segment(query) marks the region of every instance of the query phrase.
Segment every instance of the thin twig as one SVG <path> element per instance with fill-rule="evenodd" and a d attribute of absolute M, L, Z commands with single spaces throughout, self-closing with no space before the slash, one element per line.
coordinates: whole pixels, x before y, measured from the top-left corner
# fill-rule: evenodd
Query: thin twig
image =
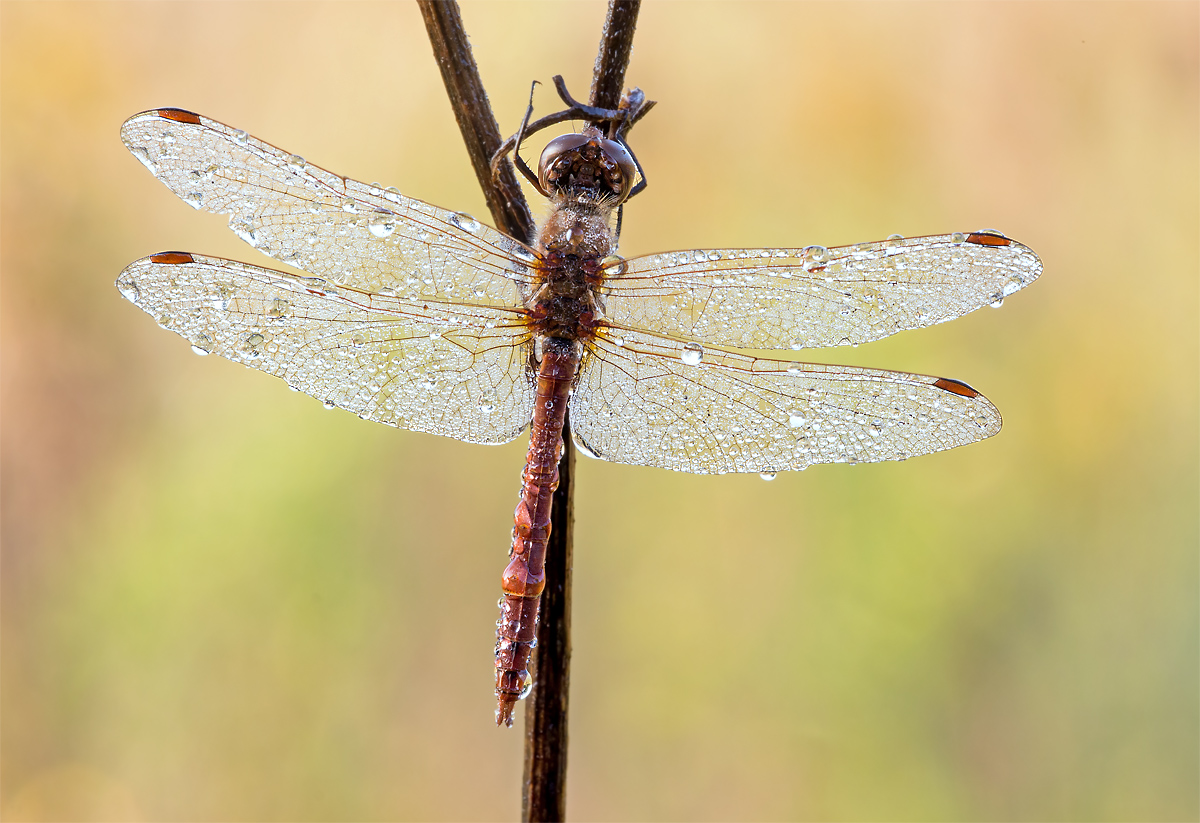
<path fill-rule="evenodd" d="M 543 593 L 534 671 L 537 682 L 526 709 L 526 737 L 522 820 L 528 823 L 564 820 L 568 743 L 569 670 L 571 653 L 570 620 L 573 532 L 573 475 L 575 458 L 569 410 L 563 432 L 565 446 L 559 466 L 559 485 L 552 505 L 552 525 L 546 560 L 546 587 Z M 620 103 L 640 0 L 610 0 L 596 61 L 590 103 L 601 108 L 616 109 Z"/>
<path fill-rule="evenodd" d="M 573 525 L 573 476 L 575 453 L 568 419 L 563 432 L 564 448 L 559 467 L 559 484 L 554 496 L 551 529 L 545 566 L 546 584 L 542 597 L 534 670 L 537 681 L 526 708 L 526 738 L 522 812 L 524 821 L 559 821 L 564 819 L 567 748 L 567 714 L 569 693 L 571 576 Z M 489 161 L 501 144 L 500 134 L 467 40 L 457 3 L 452 0 L 418 0 L 441 73 L 474 168 L 495 223 L 512 236 L 527 241 L 533 237 L 533 220 L 511 164 L 504 162 L 498 175 L 493 176 Z M 594 106 L 616 109 L 620 101 L 640 0 L 611 0 L 595 67 L 590 103 Z"/>
<path fill-rule="evenodd" d="M 532 238 L 534 221 L 511 164 L 504 163 L 496 179 L 491 175 L 490 160 L 501 143 L 499 130 L 469 45 L 457 3 L 453 0 L 418 0 L 437 62 L 469 155 L 493 219 L 500 228 L 511 236 L 526 242 Z"/>
<path fill-rule="evenodd" d="M 616 109 L 622 97 L 625 74 L 629 62 L 640 4 L 640 0 L 610 0 L 602 41 L 595 65 L 590 98 L 591 105 L 609 109 Z"/>

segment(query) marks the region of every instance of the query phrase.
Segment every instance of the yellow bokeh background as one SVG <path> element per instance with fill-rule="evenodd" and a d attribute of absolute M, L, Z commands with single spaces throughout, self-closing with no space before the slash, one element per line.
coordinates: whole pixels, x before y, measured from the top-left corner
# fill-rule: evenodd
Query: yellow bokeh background
<path fill-rule="evenodd" d="M 820 467 L 765 483 L 756 476 L 695 477 L 581 459 L 578 470 L 568 816 L 583 820 L 1195 820 L 1199 816 L 1198 275 L 1200 268 L 1200 8 L 1194 3 L 676 3 L 645 5 L 627 78 L 660 104 L 632 135 L 651 187 L 625 210 L 624 255 L 701 247 L 830 245 L 994 226 L 1036 249 L 1046 265 L 1042 280 L 992 310 L 822 359 L 962 378 L 986 393 L 1005 414 L 1005 431 L 983 444 L 896 464 Z M 6 820 L 491 820 L 518 816 L 522 732 L 492 727 L 492 626 L 524 444 L 487 448 L 365 423 L 220 358 L 201 358 L 118 295 L 112 281 L 132 259 L 174 248 L 264 263 L 214 216 L 187 208 L 129 156 L 117 136 L 121 120 L 148 107 L 179 106 L 222 120 L 330 169 L 450 208 L 486 215 L 414 3 L 5 2 L 0 5 L 3 629 L 0 815 Z M 562 73 L 577 96 L 586 97 L 604 4 L 466 3 L 463 15 L 503 133 L 515 131 L 532 81 Z M 543 85 L 540 112 L 556 104 Z"/>

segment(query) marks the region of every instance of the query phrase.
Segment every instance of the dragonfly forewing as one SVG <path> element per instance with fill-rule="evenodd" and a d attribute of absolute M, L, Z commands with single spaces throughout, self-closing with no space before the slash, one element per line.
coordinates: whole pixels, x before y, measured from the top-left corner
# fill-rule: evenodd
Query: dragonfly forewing
<path fill-rule="evenodd" d="M 618 339 L 603 334 L 592 340 L 571 400 L 571 421 L 577 442 L 587 451 L 606 460 L 705 474 L 798 470 L 817 463 L 896 461 L 989 438 L 1001 429 L 1000 413 L 983 395 L 956 381 L 907 373 L 772 360 L 701 347 L 660 336 L 631 332 Z"/>
<path fill-rule="evenodd" d="M 979 232 L 887 240 L 833 248 L 699 250 L 648 255 L 610 264 L 604 286 L 606 322 L 618 330 L 642 330 L 724 346 L 757 349 L 797 349 L 865 343 L 905 330 L 942 323 L 998 301 L 1035 281 L 1043 269 L 1039 258 L 1030 248 L 995 233 Z"/>
<path fill-rule="evenodd" d="M 344 178 L 217 121 L 181 110 L 168 109 L 143 112 L 124 122 L 121 137 L 131 152 L 161 181 L 192 207 L 229 216 L 230 228 L 253 247 L 279 261 L 360 291 L 389 293 L 498 306 L 521 306 L 528 290 L 528 267 L 537 257 L 530 248 L 472 218 L 385 189 Z"/>
<path fill-rule="evenodd" d="M 122 294 L 166 327 L 188 340 L 198 354 L 213 353 L 284 379 L 294 389 L 370 420 L 477 443 L 505 443 L 516 437 L 530 424 L 535 390 L 529 372 L 530 343 L 527 328 L 515 321 L 512 309 L 410 301 L 393 296 L 365 293 L 318 278 L 305 277 L 222 259 L 171 251 L 138 260 L 125 269 L 116 282 Z"/>

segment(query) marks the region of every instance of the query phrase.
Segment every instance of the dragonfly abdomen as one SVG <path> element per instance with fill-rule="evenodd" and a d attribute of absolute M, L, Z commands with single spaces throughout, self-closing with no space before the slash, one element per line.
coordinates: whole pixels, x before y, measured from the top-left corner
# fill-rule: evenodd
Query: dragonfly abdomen
<path fill-rule="evenodd" d="M 570 391 L 581 359 L 581 346 L 575 342 L 558 338 L 548 338 L 543 342 L 527 460 L 523 476 L 520 501 L 515 512 L 510 561 L 502 576 L 501 616 L 497 623 L 496 670 L 497 723 L 511 726 L 513 709 L 516 702 L 527 694 L 532 682 L 527 666 L 535 640 L 540 599 L 545 582 L 545 555 L 551 528 L 551 509 L 553 494 L 558 485 L 558 464 L 563 448 L 562 434 Z"/>

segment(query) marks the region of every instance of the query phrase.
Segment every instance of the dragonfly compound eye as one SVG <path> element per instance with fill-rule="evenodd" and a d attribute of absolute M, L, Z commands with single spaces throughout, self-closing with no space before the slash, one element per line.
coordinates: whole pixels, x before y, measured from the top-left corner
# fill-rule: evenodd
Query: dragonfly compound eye
<path fill-rule="evenodd" d="M 539 161 L 539 181 L 545 191 L 596 197 L 597 193 L 618 203 L 625 199 L 632 188 L 636 177 L 636 166 L 630 153 L 618 142 L 587 134 L 570 134 L 557 137 L 546 146 Z"/>

